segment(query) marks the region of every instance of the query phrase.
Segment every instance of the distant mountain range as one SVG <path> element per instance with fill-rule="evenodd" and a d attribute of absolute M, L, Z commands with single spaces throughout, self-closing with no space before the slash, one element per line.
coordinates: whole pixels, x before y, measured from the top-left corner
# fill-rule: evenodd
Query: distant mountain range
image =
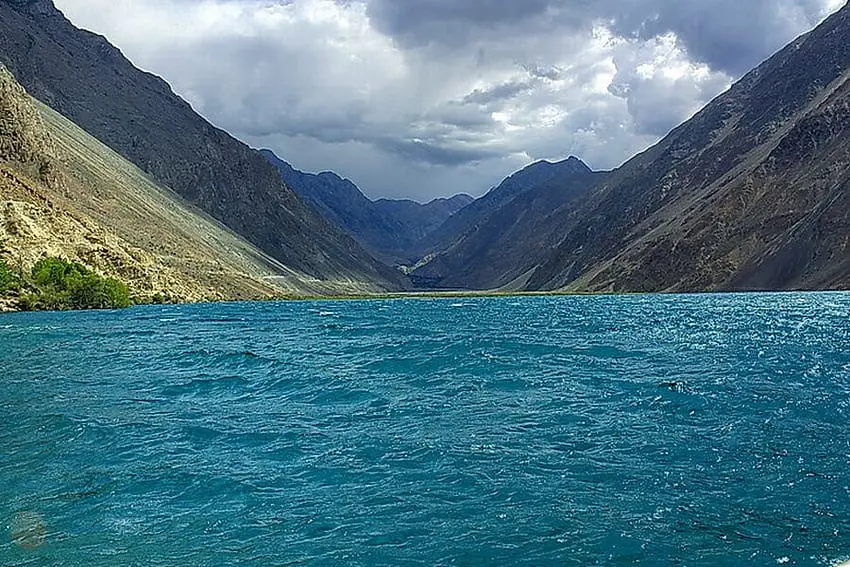
<path fill-rule="evenodd" d="M 421 283 L 450 288 L 607 291 L 623 292 L 729 290 L 850 289 L 850 7 L 846 6 L 810 33 L 802 36 L 752 72 L 653 147 L 611 173 L 599 174 L 577 171 L 550 178 L 510 200 L 510 191 L 492 207 L 478 201 L 465 208 L 434 233 L 413 276 Z"/>
<path fill-rule="evenodd" d="M 262 155 L 202 119 L 159 78 L 137 69 L 103 37 L 75 28 L 49 0 L 0 0 L 0 62 L 4 63 L 31 95 L 55 109 L 170 189 L 250 241 L 286 267 L 324 281 L 360 282 L 363 289 L 403 289 L 407 282 L 401 274 L 372 258 L 357 242 L 302 202 L 281 180 L 279 174 Z"/>
<path fill-rule="evenodd" d="M 284 182 L 327 219 L 341 227 L 377 257 L 390 265 L 405 264 L 415 261 L 414 246 L 455 213 L 473 201 L 472 197 L 462 194 L 446 199 L 436 199 L 424 205 L 411 200 L 394 200 L 382 199 L 375 201 L 368 199 L 354 183 L 332 172 L 315 174 L 300 172 L 269 150 L 259 150 L 278 170 Z"/>
<path fill-rule="evenodd" d="M 536 219 L 544 217 L 559 207 L 568 204 L 595 185 L 606 174 L 593 171 L 578 158 L 572 157 L 554 164 L 546 161 L 537 162 L 510 176 L 498 186 L 451 217 L 441 226 L 419 242 L 415 248 L 422 258 L 417 269 L 411 274 L 415 282 L 422 286 L 454 289 L 459 288 L 484 289 L 507 288 L 521 288 L 524 284 L 523 277 L 533 266 L 540 247 L 548 245 L 540 232 L 536 230 Z"/>
<path fill-rule="evenodd" d="M 326 294 L 422 288 L 632 292 L 850 288 L 850 6 L 842 9 L 758 67 L 665 138 L 612 172 L 594 172 L 578 158 L 531 164 L 476 200 L 464 195 L 428 202 L 369 200 L 354 184 L 333 173 L 303 174 L 269 151 L 255 151 L 203 120 L 159 78 L 136 69 L 102 37 L 75 28 L 48 0 L 0 0 L 0 60 L 12 73 L 3 72 L 0 90 L 10 108 L 36 109 L 0 115 L 0 199 L 6 256 L 36 256 L 39 248 L 54 249 L 135 281 L 139 289 L 178 288 L 186 297 L 263 295 L 277 288 Z M 12 75 L 40 102 L 27 103 Z M 20 143 L 29 130 L 44 133 L 40 141 Z M 35 236 L 23 238 L 27 226 Z"/>

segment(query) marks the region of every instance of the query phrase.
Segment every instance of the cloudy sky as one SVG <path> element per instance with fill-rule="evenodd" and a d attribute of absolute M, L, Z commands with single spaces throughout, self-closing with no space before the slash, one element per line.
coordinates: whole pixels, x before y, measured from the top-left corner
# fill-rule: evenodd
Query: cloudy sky
<path fill-rule="evenodd" d="M 408 197 L 421 201 L 465 191 L 477 197 L 509 173 L 533 161 L 578 155 L 596 169 L 613 168 L 648 146 L 725 89 L 750 68 L 842 6 L 846 0 L 55 0 L 56 5 L 78 26 L 103 34 L 138 66 L 162 76 L 205 117 L 255 147 L 269 147 L 300 170 L 332 170 L 355 181 L 369 197 Z"/>

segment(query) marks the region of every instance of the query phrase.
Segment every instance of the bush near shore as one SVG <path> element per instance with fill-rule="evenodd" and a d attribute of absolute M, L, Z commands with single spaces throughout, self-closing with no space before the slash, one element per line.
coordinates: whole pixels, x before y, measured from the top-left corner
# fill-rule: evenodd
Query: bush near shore
<path fill-rule="evenodd" d="M 17 296 L 18 307 L 23 310 L 116 309 L 130 306 L 131 302 L 129 290 L 126 285 L 118 280 L 101 276 L 81 264 L 54 257 L 47 257 L 38 261 L 27 275 L 21 270 L 17 272 L 0 258 L 0 295 L 9 296 Z"/>

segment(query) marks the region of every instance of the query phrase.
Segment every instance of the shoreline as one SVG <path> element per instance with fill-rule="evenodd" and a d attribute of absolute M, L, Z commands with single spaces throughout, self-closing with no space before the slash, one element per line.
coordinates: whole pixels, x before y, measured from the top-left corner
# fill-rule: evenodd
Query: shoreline
<path fill-rule="evenodd" d="M 531 297 L 573 297 L 626 296 L 660 295 L 669 296 L 683 295 L 762 294 L 813 293 L 850 293 L 848 289 L 821 289 L 817 290 L 746 290 L 654 292 L 592 292 L 556 290 L 552 291 L 476 291 L 472 290 L 436 291 L 417 291 L 327 295 L 285 295 L 248 299 L 225 299 L 188 301 L 177 301 L 165 303 L 153 302 L 144 302 L 134 303 L 128 307 L 154 306 L 202 305 L 224 303 L 259 303 L 282 302 L 343 301 L 396 300 L 411 299 L 457 299 Z M 0 297 L 0 315 L 7 313 L 46 312 L 50 310 L 26 310 L 18 308 L 14 299 Z M 120 311 L 128 308 L 110 309 L 93 309 L 78 309 L 56 310 L 52 312 L 97 311 Z"/>
<path fill-rule="evenodd" d="M 130 307 L 160 305 L 195 305 L 225 303 L 259 303 L 282 302 L 317 301 L 347 301 L 421 299 L 482 298 L 511 297 L 617 295 L 635 295 L 624 293 L 583 292 L 547 291 L 531 292 L 515 291 L 511 292 L 475 291 L 416 291 L 412 292 L 390 292 L 326 295 L 279 295 L 249 299 L 209 299 L 193 301 L 191 300 L 167 302 L 157 302 L 153 301 L 133 303 Z M 0 313 L 44 312 L 49 310 L 25 310 L 17 307 L 17 301 L 12 298 L 0 298 Z M 96 311 L 100 309 L 68 309 L 59 311 Z M 122 309 L 111 309 L 118 311 Z"/>

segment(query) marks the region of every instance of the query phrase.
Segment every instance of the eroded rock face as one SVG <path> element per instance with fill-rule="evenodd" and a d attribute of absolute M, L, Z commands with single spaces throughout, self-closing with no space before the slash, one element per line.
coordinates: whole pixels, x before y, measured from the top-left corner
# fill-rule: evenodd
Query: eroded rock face
<path fill-rule="evenodd" d="M 55 148 L 51 139 L 45 128 L 36 105 L 7 69 L 0 64 L 0 160 L 19 163 L 28 166 L 35 171 L 42 180 L 47 181 L 51 179 L 51 174 L 54 170 Z"/>
<path fill-rule="evenodd" d="M 44 16 L 53 16 L 57 15 L 57 11 L 52 2 L 52 0 L 8 0 L 8 2 L 16 6 L 21 10 L 35 15 Z"/>

